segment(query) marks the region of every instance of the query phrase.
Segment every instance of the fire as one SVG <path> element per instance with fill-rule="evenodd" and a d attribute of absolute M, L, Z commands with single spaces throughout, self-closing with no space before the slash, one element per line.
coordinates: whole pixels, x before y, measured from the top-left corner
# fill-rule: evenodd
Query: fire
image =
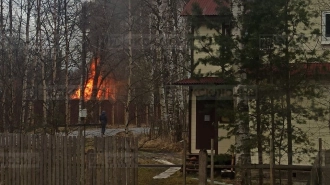
<path fill-rule="evenodd" d="M 103 100 L 110 99 L 114 99 L 115 97 L 115 93 L 114 82 L 111 78 L 107 77 L 102 80 L 102 75 L 100 74 L 98 78 L 97 85 L 97 99 L 105 99 Z M 94 78 L 96 74 L 96 67 L 99 63 L 99 58 L 94 58 L 92 62 L 91 63 L 89 73 L 87 80 L 85 84 L 85 90 L 84 99 L 86 100 L 90 100 L 92 96 L 94 84 Z M 71 96 L 72 99 L 80 99 L 80 92 L 81 94 L 80 88 L 76 90 L 75 91 Z"/>

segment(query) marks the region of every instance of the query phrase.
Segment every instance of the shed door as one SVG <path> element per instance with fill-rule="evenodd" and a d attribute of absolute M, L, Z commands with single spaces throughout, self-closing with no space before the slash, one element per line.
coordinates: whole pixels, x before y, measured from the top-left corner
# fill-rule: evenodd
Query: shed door
<path fill-rule="evenodd" d="M 214 140 L 214 146 L 215 152 L 217 155 L 218 151 L 218 141 L 217 143 L 218 137 L 218 133 L 215 110 L 215 101 L 213 100 L 197 100 L 196 103 L 196 149 L 211 149 L 211 138 L 215 139 Z"/>

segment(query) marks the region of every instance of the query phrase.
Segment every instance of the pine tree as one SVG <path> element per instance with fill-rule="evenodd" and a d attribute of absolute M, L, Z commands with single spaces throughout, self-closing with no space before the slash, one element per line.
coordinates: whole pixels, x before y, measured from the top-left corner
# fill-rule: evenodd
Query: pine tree
<path fill-rule="evenodd" d="M 323 110 L 313 104 L 314 100 L 320 98 L 323 95 L 314 90 L 317 86 L 309 81 L 306 77 L 308 66 L 312 63 L 321 63 L 327 61 L 328 51 L 318 51 L 316 47 L 309 47 L 320 35 L 319 30 L 315 28 L 311 19 L 320 16 L 308 7 L 310 0 L 283 0 L 279 1 L 273 0 L 268 1 L 257 0 L 253 1 L 247 1 L 243 3 L 244 10 L 241 15 L 227 20 L 234 30 L 236 24 L 242 33 L 237 37 L 231 34 L 226 37 L 220 30 L 219 22 L 223 22 L 224 14 L 231 15 L 228 10 L 220 9 L 217 17 L 200 16 L 201 11 L 196 4 L 194 11 L 196 16 L 192 16 L 191 20 L 195 27 L 201 26 L 201 22 L 205 23 L 208 28 L 216 30 L 217 34 L 205 36 L 198 36 L 194 39 L 202 42 L 201 47 L 195 48 L 198 52 L 208 53 L 208 56 L 197 61 L 204 64 L 220 66 L 222 71 L 206 75 L 217 75 L 232 84 L 238 83 L 234 69 L 227 66 L 236 65 L 247 74 L 247 78 L 240 83 L 249 85 L 248 91 L 253 91 L 254 96 L 250 98 L 250 106 L 248 122 L 250 123 L 250 142 L 245 142 L 250 149 L 256 148 L 258 152 L 258 163 L 263 164 L 262 154 L 270 151 L 266 144 L 270 137 L 274 142 L 274 149 L 276 153 L 276 159 L 279 164 L 283 161 L 283 157 L 286 152 L 288 165 L 293 164 L 293 159 L 297 159 L 297 163 L 301 158 L 300 154 L 306 155 L 314 151 L 312 144 L 304 130 L 298 125 L 305 124 L 307 120 L 315 120 L 325 115 Z M 236 135 L 240 125 L 234 124 L 229 134 Z M 292 185 L 292 170 L 288 170 L 288 183 Z M 246 119 L 246 115 L 236 115 L 236 119 Z M 302 103 L 295 100 L 307 100 Z M 262 179 L 262 171 L 260 171 L 260 179 Z"/>

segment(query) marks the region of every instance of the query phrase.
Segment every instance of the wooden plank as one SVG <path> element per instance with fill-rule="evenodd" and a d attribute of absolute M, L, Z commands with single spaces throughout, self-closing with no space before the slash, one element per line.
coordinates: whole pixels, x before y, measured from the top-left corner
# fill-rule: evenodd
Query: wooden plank
<path fill-rule="evenodd" d="M 6 165 L 5 163 L 6 167 L 5 169 L 6 173 L 6 179 L 5 177 L 7 185 L 11 185 L 11 171 L 10 166 L 12 161 L 9 160 L 9 156 L 11 155 L 12 143 L 11 135 L 8 134 L 7 133 L 5 138 L 6 140 L 7 151 L 5 156 L 7 160 L 6 161 Z"/>
<path fill-rule="evenodd" d="M 119 173 L 117 169 L 118 169 L 118 165 L 117 162 L 118 164 L 117 154 L 118 146 L 117 148 L 118 137 L 113 137 L 112 141 L 113 157 L 113 169 L 112 167 L 113 173 L 113 184 L 115 185 L 119 184 L 116 182 L 119 180 L 116 180 L 120 177 L 118 177 L 118 173 Z"/>
<path fill-rule="evenodd" d="M 46 162 L 47 156 L 47 152 L 48 148 L 47 143 L 47 136 L 45 135 L 43 135 L 42 142 L 42 157 L 43 155 L 42 160 L 42 168 L 41 172 L 43 177 L 42 176 L 42 180 L 41 183 L 44 184 L 48 184 L 47 181 L 47 160 Z"/>
<path fill-rule="evenodd" d="M 38 167 L 35 170 L 33 174 L 32 173 L 32 178 L 35 179 L 35 183 L 36 185 L 40 185 L 41 184 L 39 176 L 40 176 L 41 172 L 42 165 L 41 164 L 41 149 L 40 151 L 41 145 L 41 140 L 40 136 L 34 135 L 33 139 L 34 141 L 34 143 L 33 148 L 34 148 L 36 152 L 38 157 L 37 159 L 38 165 L 37 163 Z M 37 175 L 38 174 L 40 175 Z"/>
<path fill-rule="evenodd" d="M 125 165 L 123 157 L 124 150 L 125 146 L 123 145 L 125 145 L 125 141 L 124 141 L 123 137 L 119 137 L 117 152 L 117 160 L 118 158 L 117 162 L 119 174 L 118 175 L 119 179 L 118 177 L 117 181 L 118 179 L 117 183 L 118 185 L 123 184 L 125 184 L 125 175 L 126 177 L 125 169 L 124 165 Z"/>
<path fill-rule="evenodd" d="M 55 161 L 55 184 L 57 185 L 61 185 L 60 182 L 60 164 L 61 160 L 60 153 L 61 145 L 60 140 L 61 136 L 55 136 L 55 158 L 56 156 Z"/>
<path fill-rule="evenodd" d="M 80 137 L 82 136 L 78 136 L 77 138 L 76 136 L 76 145 L 75 158 L 76 168 L 75 166 L 76 179 L 74 183 L 76 185 L 80 185 L 80 148 L 81 150 L 80 143 Z"/>
<path fill-rule="evenodd" d="M 45 143 L 46 143 L 45 139 L 45 135 L 41 135 L 39 143 L 40 143 L 39 147 L 40 163 L 39 180 L 39 185 L 45 184 L 44 178 L 45 178 L 45 168 L 44 164 L 45 166 L 44 158 L 45 150 L 47 150 Z M 36 175 L 38 175 L 37 173 Z"/>
<path fill-rule="evenodd" d="M 25 156 L 24 161 L 25 159 L 24 166 L 24 182 L 26 182 L 22 184 L 26 185 L 31 185 L 31 177 L 30 179 L 31 170 L 33 169 L 32 166 L 31 160 L 33 153 L 32 155 L 31 148 L 31 136 L 30 134 L 28 135 L 24 135 L 24 139 L 26 142 L 24 146 L 24 152 Z"/>
<path fill-rule="evenodd" d="M 199 174 L 198 172 L 199 176 L 199 185 L 206 185 L 207 183 L 207 154 L 206 150 L 200 150 L 199 155 Z"/>
<path fill-rule="evenodd" d="M 17 174 L 18 176 L 17 181 L 20 185 L 24 185 L 24 178 L 23 180 L 24 174 L 23 175 L 24 167 L 24 156 L 23 149 L 25 142 L 23 141 L 24 137 L 24 135 L 22 134 L 17 134 L 18 138 L 17 136 L 17 159 L 19 162 L 17 163 L 19 163 L 17 167 Z"/>
<path fill-rule="evenodd" d="M 16 178 L 14 179 L 15 183 L 16 184 L 20 184 L 21 182 L 21 165 L 22 163 L 20 159 L 21 159 L 22 155 L 20 152 L 21 142 L 20 144 L 21 140 L 20 134 L 15 134 L 16 145 L 15 146 L 15 158 L 16 162 L 14 172 L 15 170 Z"/>
<path fill-rule="evenodd" d="M 98 150 L 97 143 L 98 142 L 97 137 L 94 137 L 94 152 L 92 157 L 93 157 L 95 161 L 93 161 L 92 168 L 92 174 L 93 172 L 92 180 L 92 184 L 94 185 L 98 185 L 97 182 L 97 170 L 98 166 L 97 151 Z"/>
<path fill-rule="evenodd" d="M 68 185 L 68 158 L 68 146 L 67 142 L 68 138 L 69 137 L 65 136 L 63 138 L 63 169 L 62 167 L 63 171 L 63 185 Z"/>
<path fill-rule="evenodd" d="M 101 184 L 101 179 L 102 163 L 101 155 L 102 147 L 101 149 L 102 145 L 101 142 L 102 142 L 100 137 L 97 137 L 96 148 L 96 153 L 97 163 L 96 178 L 96 183 L 97 185 L 101 185 L 102 183 Z"/>
<path fill-rule="evenodd" d="M 11 143 L 12 143 L 10 147 L 11 147 L 11 155 L 8 156 L 11 158 L 10 172 L 11 170 L 11 179 L 10 181 L 12 185 L 16 184 L 15 183 L 15 175 L 16 177 L 14 166 L 15 168 L 15 147 L 16 143 L 15 145 L 16 140 L 15 138 L 15 134 L 11 134 Z"/>
<path fill-rule="evenodd" d="M 51 185 L 55 185 L 56 168 L 57 161 L 56 156 L 57 158 L 56 153 L 56 149 L 55 145 L 56 141 L 56 136 L 54 135 L 50 135 L 51 141 L 50 143 L 51 145 L 50 155 L 49 155 L 51 163 L 50 161 L 51 176 L 50 174 L 51 178 Z"/>
<path fill-rule="evenodd" d="M 12 182 L 12 184 L 19 184 L 19 181 L 17 181 L 18 177 L 17 176 L 17 170 L 18 172 L 17 167 L 19 162 L 15 159 L 17 159 L 17 142 L 20 142 L 18 141 L 17 140 L 17 134 L 12 134 L 13 136 L 13 146 L 12 144 L 13 150 L 12 149 L 13 153 L 11 156 L 13 157 L 13 164 L 11 168 L 12 168 L 12 174 L 13 172 L 12 179 L 13 177 Z"/>
<path fill-rule="evenodd" d="M 0 139 L 2 147 L 1 148 L 1 157 L 0 155 L 1 161 L 1 176 L 0 174 L 1 180 L 2 182 L 6 182 L 6 161 L 8 161 L 6 157 L 7 150 L 6 139 L 5 135 L 3 134 L 1 134 Z"/>
<path fill-rule="evenodd" d="M 40 160 L 39 162 L 40 158 L 39 156 L 40 151 L 38 149 L 38 143 L 39 145 L 38 141 L 39 141 L 37 137 L 34 134 L 32 137 L 32 150 L 36 156 L 31 160 L 33 160 L 32 163 L 35 164 L 35 168 L 32 169 L 31 178 L 32 185 L 39 185 L 39 182 L 37 178 L 36 174 L 39 173 L 40 165 Z"/>
<path fill-rule="evenodd" d="M 12 134 L 10 134 L 9 140 L 10 144 L 9 142 L 10 151 L 8 155 L 11 159 L 9 162 L 9 167 L 8 165 L 9 171 L 8 169 L 9 173 L 9 184 L 12 185 L 14 184 L 13 181 L 14 176 L 13 171 L 13 169 L 14 161 L 13 161 L 15 156 L 14 155 L 14 135 Z"/>
<path fill-rule="evenodd" d="M 44 168 L 45 172 L 43 173 L 45 173 L 44 182 L 45 184 L 50 185 L 50 179 L 49 174 L 50 176 L 49 171 L 50 171 L 49 167 L 49 163 L 48 152 L 49 154 L 51 149 L 50 145 L 49 147 L 50 139 L 46 134 L 45 136 L 45 143 L 44 158 Z"/>
<path fill-rule="evenodd" d="M 104 159 L 105 163 L 104 171 L 105 173 L 104 178 L 105 184 L 109 184 L 110 183 L 109 180 L 109 166 L 110 162 L 109 159 L 110 161 L 109 156 L 112 154 L 110 153 L 109 152 L 109 137 L 105 137 L 104 140 L 104 151 L 105 157 L 104 155 L 105 161 Z"/>
<path fill-rule="evenodd" d="M 56 145 L 58 152 L 58 165 L 57 170 L 58 168 L 57 174 L 58 172 L 57 181 L 57 185 L 63 185 L 63 136 L 58 136 L 57 140 L 58 138 L 57 147 Z"/>
<path fill-rule="evenodd" d="M 71 174 L 72 176 L 71 183 L 72 185 L 76 185 L 77 179 L 77 155 L 76 157 L 77 151 L 77 137 L 73 137 L 72 140 L 72 170 Z"/>
<path fill-rule="evenodd" d="M 30 138 L 28 139 L 30 144 L 28 146 L 28 150 L 29 152 L 31 157 L 29 158 L 29 162 L 28 162 L 31 166 L 31 168 L 28 173 L 28 177 L 26 177 L 30 180 L 28 180 L 28 184 L 33 185 L 35 185 L 35 182 L 33 178 L 33 174 L 36 168 L 37 168 L 37 163 L 36 165 L 35 159 L 37 158 L 37 154 L 33 147 L 34 146 L 34 142 L 33 135 L 31 134 L 27 136 Z"/>
<path fill-rule="evenodd" d="M 53 140 L 53 136 L 49 135 L 48 138 L 48 147 L 49 149 L 47 151 L 47 168 L 48 184 L 50 185 L 54 185 L 52 180 L 53 168 L 53 164 L 52 166 L 53 161 L 52 156 L 53 148 L 52 144 Z"/>
<path fill-rule="evenodd" d="M 6 150 L 7 146 L 6 145 L 5 138 L 4 134 L 1 134 L 0 137 L 1 146 L 2 146 L 0 150 L 1 154 L 0 159 L 1 157 L 1 172 L 0 177 L 2 182 L 6 182 L 6 173 L 5 175 L 6 171 L 6 160 L 7 162 L 6 155 Z"/>
<path fill-rule="evenodd" d="M 23 181 L 22 185 L 27 185 L 29 180 L 28 178 L 28 174 L 31 169 L 32 166 L 30 164 L 31 152 L 29 150 L 29 145 L 31 145 L 31 141 L 29 137 L 29 135 L 25 134 L 21 137 L 23 137 L 22 141 L 25 141 L 23 147 L 23 152 L 22 150 L 20 151 L 24 153 L 23 174 Z"/>
<path fill-rule="evenodd" d="M 122 175 L 121 182 L 122 184 L 126 184 L 127 182 L 126 183 L 128 173 L 127 162 L 125 158 L 126 158 L 126 141 L 125 137 L 122 137 L 122 143 L 121 141 L 122 146 L 121 153 L 121 158 L 122 166 L 121 164 L 122 168 L 123 176 Z"/>
<path fill-rule="evenodd" d="M 27 171 L 28 167 L 30 170 L 30 166 L 28 164 L 28 159 L 29 155 L 28 152 L 28 148 L 27 150 L 29 142 L 26 134 L 22 134 L 24 135 L 21 135 L 21 155 L 23 151 L 23 165 L 21 165 L 22 170 L 20 171 L 22 172 L 21 175 L 22 180 L 21 178 L 22 185 L 26 185 L 27 181 L 27 177 L 28 169 Z"/>
<path fill-rule="evenodd" d="M 138 138 L 135 137 L 134 140 L 134 162 L 135 166 L 134 169 L 135 167 L 134 178 L 136 180 L 134 180 L 137 185 L 138 183 Z"/>
<path fill-rule="evenodd" d="M 105 184 L 105 149 L 104 151 L 105 145 L 105 137 L 98 138 L 100 139 L 99 145 L 100 144 L 99 152 L 100 158 L 101 161 L 99 163 L 101 164 L 100 169 L 100 183 L 101 185 Z"/>
<path fill-rule="evenodd" d="M 95 163 L 93 159 L 94 159 L 93 157 L 93 153 L 94 153 L 93 149 L 91 149 L 87 151 L 86 160 L 87 158 L 86 169 L 86 184 L 91 185 L 93 184 L 93 166 L 91 165 L 95 165 Z"/>
<path fill-rule="evenodd" d="M 94 155 L 93 153 L 94 157 L 93 155 L 95 161 L 94 164 L 96 165 L 93 165 L 93 185 L 98 185 L 98 170 L 99 166 L 98 161 L 99 161 L 98 156 L 98 141 L 99 143 L 98 137 L 94 137 Z"/>
<path fill-rule="evenodd" d="M 5 159 L 6 157 L 5 164 L 5 169 L 6 173 L 5 177 L 6 183 L 8 185 L 12 184 L 10 182 L 10 168 L 9 168 L 11 161 L 10 162 L 9 157 L 11 153 L 11 146 L 10 148 L 11 142 L 11 138 L 9 134 L 5 134 L 6 136 L 5 135 L 6 144 L 6 148 Z"/>
<path fill-rule="evenodd" d="M 114 170 L 114 158 L 113 143 L 114 137 L 112 136 L 110 137 L 108 137 L 108 148 L 109 148 L 108 150 L 109 154 L 108 158 L 108 162 L 107 165 L 108 163 L 109 175 L 109 184 L 114 184 L 114 174 L 113 176 Z"/>
<path fill-rule="evenodd" d="M 137 176 L 138 178 L 138 161 L 136 160 L 138 160 L 137 156 L 138 158 L 137 149 L 138 145 L 137 144 L 137 139 L 136 137 L 132 137 L 131 142 L 131 148 L 132 164 L 132 181 L 133 181 L 135 185 L 137 185 L 138 180 Z"/>
<path fill-rule="evenodd" d="M 80 140 L 80 146 L 79 144 L 80 148 L 80 184 L 78 185 L 85 185 L 85 173 L 84 175 L 85 169 L 85 136 L 81 136 L 79 142 Z"/>
<path fill-rule="evenodd" d="M 76 153 L 77 159 L 76 157 L 77 165 L 77 178 L 76 183 L 77 185 L 81 185 L 81 167 L 82 169 L 81 164 L 81 151 L 83 150 L 81 145 L 82 135 L 80 136 L 78 136 L 77 141 L 77 149 Z"/>
<path fill-rule="evenodd" d="M 133 137 L 125 137 L 125 154 L 126 168 L 126 183 L 129 184 L 134 185 L 133 172 L 134 172 L 132 157 L 131 145 L 132 141 L 131 138 Z"/>
<path fill-rule="evenodd" d="M 12 163 L 10 167 L 10 170 L 12 174 L 11 177 L 11 184 L 15 184 L 16 183 L 15 181 L 16 175 L 15 170 L 16 172 L 15 167 L 16 163 L 15 159 L 16 160 L 15 156 L 16 157 L 15 153 L 16 147 L 15 149 L 16 145 L 16 139 L 15 134 L 11 134 L 12 145 L 10 146 L 11 148 L 11 154 L 10 156 L 12 161 L 10 162 Z"/>
<path fill-rule="evenodd" d="M 22 153 L 23 148 L 21 147 L 23 147 L 25 142 L 23 143 L 22 139 L 23 135 L 21 134 L 17 134 L 17 146 L 16 148 L 18 164 L 17 169 L 17 174 L 18 178 L 17 179 L 17 183 L 21 184 L 20 185 L 24 183 L 23 180 L 24 180 L 23 178 L 24 174 L 23 176 L 24 171 L 23 173 L 24 158 L 23 160 L 24 154 Z"/>
<path fill-rule="evenodd" d="M 1 144 L 0 151 L 0 161 L 1 159 L 0 168 L 0 180 L 1 182 L 5 182 L 5 148 L 6 148 L 4 136 L 3 134 L 0 134 L 0 146 Z"/>
<path fill-rule="evenodd" d="M 103 184 L 102 181 L 103 165 L 102 148 L 103 150 L 102 146 L 102 142 L 103 138 L 99 137 L 98 136 L 97 149 L 97 161 L 98 159 L 97 164 L 98 164 L 97 179 L 98 185 L 102 185 Z"/>
<path fill-rule="evenodd" d="M 70 185 L 71 185 L 72 175 L 72 138 L 70 135 L 68 139 L 67 152 L 67 165 L 68 163 L 67 170 L 67 184 Z"/>

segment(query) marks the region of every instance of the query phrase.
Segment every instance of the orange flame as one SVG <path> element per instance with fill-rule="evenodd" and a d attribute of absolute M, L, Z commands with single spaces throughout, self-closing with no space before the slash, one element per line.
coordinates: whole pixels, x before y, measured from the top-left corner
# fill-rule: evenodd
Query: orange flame
<path fill-rule="evenodd" d="M 115 99 L 115 94 L 114 81 L 110 78 L 108 77 L 102 80 L 101 74 L 98 78 L 97 91 L 97 99 Z M 96 71 L 96 66 L 97 66 L 99 62 L 99 58 L 94 58 L 90 66 L 90 72 L 88 76 L 88 78 L 85 84 L 85 88 L 84 97 L 85 100 L 90 100 L 92 95 L 94 84 L 94 79 Z M 80 89 L 77 89 L 71 96 L 72 99 L 80 99 L 80 95 L 81 91 Z"/>

